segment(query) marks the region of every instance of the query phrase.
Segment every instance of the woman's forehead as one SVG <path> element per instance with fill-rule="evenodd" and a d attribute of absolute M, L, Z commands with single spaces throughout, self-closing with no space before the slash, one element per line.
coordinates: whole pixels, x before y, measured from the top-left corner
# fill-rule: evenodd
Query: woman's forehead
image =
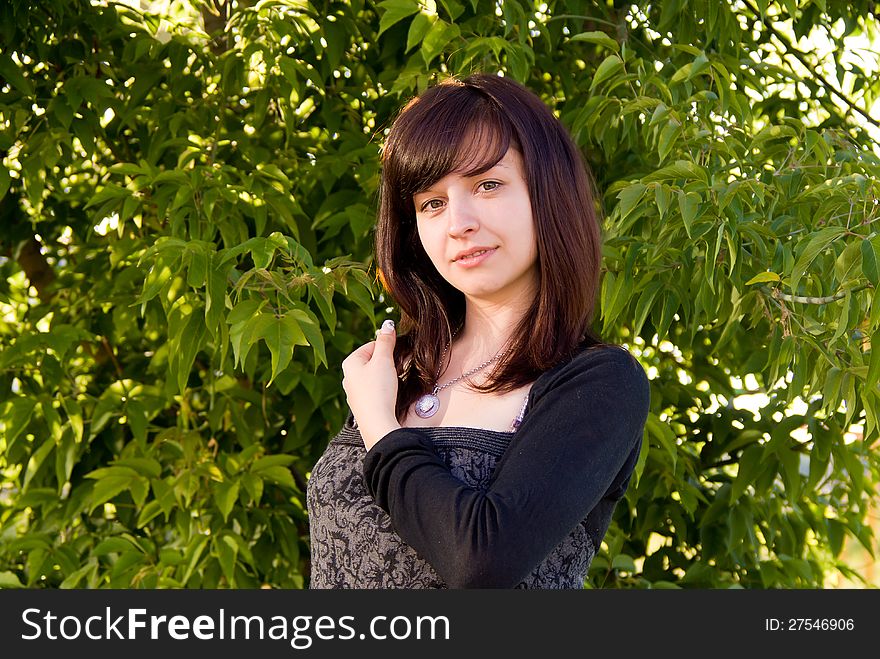
<path fill-rule="evenodd" d="M 479 173 L 492 167 L 504 158 L 510 147 L 510 139 L 497 127 L 485 122 L 478 122 L 467 129 L 460 140 L 453 167 L 451 172 L 460 173 L 465 175 Z"/>
<path fill-rule="evenodd" d="M 451 122 L 442 112 L 426 121 L 413 125 L 407 125 L 405 130 L 391 138 L 391 148 L 385 155 L 390 157 L 385 162 L 392 174 L 393 185 L 404 199 L 429 188 L 448 175 L 474 176 L 486 172 L 502 160 L 510 147 L 519 147 L 519 143 L 509 125 L 502 119 L 495 120 L 491 117 L 470 115 Z"/>
<path fill-rule="evenodd" d="M 499 160 L 495 161 L 495 153 L 487 151 L 480 152 L 464 163 L 461 167 L 457 167 L 437 181 L 450 177 L 473 178 L 497 169 L 508 171 L 513 173 L 522 170 L 522 159 L 516 147 L 511 145 Z"/>

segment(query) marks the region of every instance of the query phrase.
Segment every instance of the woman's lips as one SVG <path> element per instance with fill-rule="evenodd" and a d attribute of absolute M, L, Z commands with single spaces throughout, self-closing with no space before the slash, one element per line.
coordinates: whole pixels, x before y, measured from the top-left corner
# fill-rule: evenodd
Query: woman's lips
<path fill-rule="evenodd" d="M 466 257 L 459 258 L 458 260 L 454 261 L 454 264 L 461 267 L 468 268 L 477 266 L 488 258 L 495 252 L 497 248 L 491 248 L 475 255 Z"/>

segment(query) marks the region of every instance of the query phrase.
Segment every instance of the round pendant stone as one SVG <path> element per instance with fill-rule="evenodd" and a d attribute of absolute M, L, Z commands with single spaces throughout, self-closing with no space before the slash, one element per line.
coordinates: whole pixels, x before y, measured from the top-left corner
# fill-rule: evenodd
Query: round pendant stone
<path fill-rule="evenodd" d="M 415 411 L 418 416 L 422 418 L 428 418 L 434 415 L 439 408 L 440 404 L 439 398 L 435 395 L 430 393 L 424 395 L 418 399 L 415 405 Z"/>

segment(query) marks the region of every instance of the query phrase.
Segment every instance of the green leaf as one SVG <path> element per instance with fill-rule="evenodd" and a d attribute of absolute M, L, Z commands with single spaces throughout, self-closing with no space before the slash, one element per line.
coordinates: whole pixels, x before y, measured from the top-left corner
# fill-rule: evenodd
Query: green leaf
<path fill-rule="evenodd" d="M 199 288 L 204 286 L 207 274 L 209 255 L 202 251 L 198 250 L 194 250 L 189 255 L 190 261 L 187 272 L 187 284 L 193 288 Z"/>
<path fill-rule="evenodd" d="M 858 271 L 858 267 L 861 263 L 862 259 L 861 248 L 861 241 L 849 243 L 842 251 L 835 261 L 833 270 L 834 276 L 840 282 L 846 282 L 857 279 L 861 276 Z"/>
<path fill-rule="evenodd" d="M 704 169 L 693 162 L 684 160 L 678 160 L 674 164 L 666 166 L 642 178 L 643 183 L 647 183 L 680 179 L 701 181 L 705 183 L 708 181 L 707 175 Z"/>
<path fill-rule="evenodd" d="M 89 499 L 90 506 L 87 511 L 90 513 L 100 505 L 108 501 L 124 491 L 129 489 L 134 478 L 130 476 L 108 476 L 96 482 Z"/>
<path fill-rule="evenodd" d="M 27 490 L 29 485 L 32 480 L 40 470 L 46 459 L 51 452 L 56 446 L 54 442 L 50 439 L 43 439 L 39 446 L 34 450 L 29 459 L 26 467 L 25 474 L 22 486 L 23 491 Z"/>
<path fill-rule="evenodd" d="M 197 535 L 194 542 L 192 542 L 188 545 L 186 554 L 187 566 L 181 582 L 185 587 L 189 581 L 198 564 L 209 538 L 207 535 Z"/>
<path fill-rule="evenodd" d="M 456 0 L 440 0 L 451 20 L 454 21 L 464 12 L 464 6 Z"/>
<path fill-rule="evenodd" d="M 607 56 L 597 68 L 595 73 L 589 90 L 591 93 L 602 83 L 624 70 L 624 63 L 618 55 L 614 54 Z"/>
<path fill-rule="evenodd" d="M 250 471 L 256 473 L 274 466 L 288 466 L 294 462 L 296 458 L 294 456 L 281 454 L 277 454 L 275 455 L 265 456 L 255 460 L 251 466 Z"/>
<path fill-rule="evenodd" d="M 830 410 L 835 410 L 839 407 L 840 399 L 840 388 L 843 372 L 840 368 L 835 367 L 831 367 L 826 371 L 825 380 L 823 388 L 823 403 L 827 405 Z M 814 443 L 816 440 L 816 433 L 814 433 Z"/>
<path fill-rule="evenodd" d="M 25 586 L 13 572 L 8 571 L 0 572 L 0 589 L 26 588 Z"/>
<path fill-rule="evenodd" d="M 11 178 L 8 169 L 4 166 L 0 165 L 0 201 L 4 198 L 6 194 L 9 189 L 11 182 Z"/>
<path fill-rule="evenodd" d="M 107 388 L 102 394 L 97 403 L 93 411 L 90 421 L 90 427 L 89 442 L 103 429 L 112 417 L 119 413 L 121 402 L 120 396 L 111 388 Z"/>
<path fill-rule="evenodd" d="M 837 326 L 828 344 L 832 344 L 839 339 L 847 331 L 849 322 L 849 313 L 851 306 L 851 302 L 852 294 L 851 290 L 847 290 L 842 301 L 842 305 L 841 312 L 837 320 Z"/>
<path fill-rule="evenodd" d="M 640 453 L 633 472 L 632 488 L 637 489 L 647 461 L 648 454 L 650 450 L 650 444 L 647 430 L 644 431 L 640 449 Z"/>
<path fill-rule="evenodd" d="M 663 287 L 663 282 L 654 280 L 650 282 L 645 289 L 640 295 L 636 306 L 632 329 L 634 335 L 638 335 L 653 305 L 654 300 L 659 292 Z"/>
<path fill-rule="evenodd" d="M 880 382 L 880 330 L 876 330 L 871 338 L 871 348 L 867 371 L 866 382 L 875 384 Z"/>
<path fill-rule="evenodd" d="M 272 364 L 271 376 L 267 386 L 273 382 L 280 371 L 284 370 L 290 363 L 295 345 L 307 346 L 308 343 L 298 321 L 292 314 L 288 313 L 279 318 L 271 317 L 263 323 L 258 332 L 254 335 L 254 339 L 263 339 L 270 351 Z"/>
<path fill-rule="evenodd" d="M 172 270 L 174 263 L 167 263 L 160 257 L 150 269 L 144 282 L 142 291 L 135 303 L 143 305 L 148 301 L 155 297 L 171 280 L 174 274 Z"/>
<path fill-rule="evenodd" d="M 623 275 L 616 278 L 608 276 L 609 291 L 607 296 L 607 300 L 602 309 L 603 323 L 603 331 L 607 331 L 612 325 L 629 300 L 631 279 Z"/>
<path fill-rule="evenodd" d="M 668 186 L 662 184 L 658 184 L 654 187 L 655 197 L 655 201 L 661 218 L 665 216 L 671 201 L 672 195 Z"/>
<path fill-rule="evenodd" d="M 309 270 L 310 273 L 314 279 L 314 282 L 309 284 L 309 293 L 310 301 L 314 300 L 331 334 L 335 334 L 337 321 L 336 311 L 333 303 L 334 287 L 332 278 L 327 274 L 320 270 Z"/>
<path fill-rule="evenodd" d="M 238 546 L 234 539 L 226 533 L 219 537 L 215 537 L 213 543 L 219 563 L 227 582 L 230 587 L 235 587 L 235 577 L 234 570 L 238 552 Z"/>
<path fill-rule="evenodd" d="M 691 78 L 691 72 L 693 67 L 693 63 L 687 63 L 678 69 L 673 75 L 670 79 L 670 85 L 674 85 Z"/>
<path fill-rule="evenodd" d="M 388 29 L 405 18 L 419 11 L 419 3 L 415 0 L 385 0 L 379 3 L 379 7 L 384 9 L 380 19 L 379 31 L 376 36 L 379 37 Z"/>
<path fill-rule="evenodd" d="M 235 366 L 243 365 L 253 345 L 259 341 L 258 335 L 264 327 L 273 322 L 274 315 L 269 313 L 260 313 L 241 322 L 236 323 L 230 328 L 229 335 L 235 358 Z"/>
<path fill-rule="evenodd" d="M 217 338 L 217 329 L 226 307 L 226 301 L 228 273 L 232 269 L 232 264 L 221 264 L 219 255 L 213 254 L 210 259 L 210 269 L 207 274 L 205 317 L 205 324 L 212 337 Z"/>
<path fill-rule="evenodd" d="M 64 486 L 70 479 L 74 467 L 79 454 L 79 446 L 70 432 L 67 432 L 58 444 L 55 456 L 56 460 L 56 477 L 59 490 L 59 495 Z"/>
<path fill-rule="evenodd" d="M 225 481 L 214 485 L 213 492 L 214 498 L 225 522 L 228 520 L 229 515 L 237 500 L 240 486 L 238 481 Z"/>
<path fill-rule="evenodd" d="M 681 214 L 686 232 L 689 238 L 692 238 L 692 227 L 700 206 L 701 198 L 697 193 L 678 191 L 677 195 Z"/>
<path fill-rule="evenodd" d="M 16 397 L 6 403 L 2 418 L 4 424 L 6 451 L 8 452 L 18 438 L 27 428 L 31 420 L 37 401 L 33 399 L 24 397 Z"/>
<path fill-rule="evenodd" d="M 660 134 L 658 142 L 658 155 L 661 163 L 665 160 L 675 145 L 675 140 L 681 131 L 681 126 L 678 121 L 670 120 L 663 129 Z"/>
<path fill-rule="evenodd" d="M 237 324 L 246 322 L 256 316 L 267 303 L 266 299 L 248 299 L 240 302 L 228 314 L 226 322 L 229 324 Z"/>
<path fill-rule="evenodd" d="M 263 488 L 263 479 L 253 474 L 248 473 L 242 476 L 241 481 L 250 497 L 254 505 L 259 505 L 262 496 Z"/>
<path fill-rule="evenodd" d="M 130 197 L 130 191 L 114 183 L 110 183 L 105 186 L 96 193 L 88 202 L 85 206 L 86 209 L 98 206 L 109 201 L 117 201 L 121 203 L 123 199 Z"/>
<path fill-rule="evenodd" d="M 185 390 L 196 355 L 203 347 L 207 330 L 202 315 L 193 311 L 187 318 L 181 335 L 182 339 L 175 355 L 169 360 L 176 368 L 170 369 L 170 373 L 176 374 L 176 383 L 180 392 Z"/>
<path fill-rule="evenodd" d="M 506 61 L 507 67 L 512 78 L 523 83 L 527 81 L 530 71 L 530 64 L 532 51 L 515 43 L 509 43 L 505 45 Z"/>
<path fill-rule="evenodd" d="M 0 52 L 0 76 L 13 87 L 17 89 L 26 96 L 30 97 L 34 96 L 35 92 L 33 84 L 27 79 L 11 57 L 4 52 Z"/>
<path fill-rule="evenodd" d="M 662 309 L 659 323 L 656 325 L 657 329 L 658 338 L 664 339 L 674 316 L 681 306 L 681 301 L 678 295 L 673 291 L 669 291 L 666 295 Z"/>
<path fill-rule="evenodd" d="M 373 325 L 375 325 L 374 308 L 373 303 L 372 290 L 368 283 L 343 281 L 343 292 L 349 299 L 353 300 L 358 307 L 365 312 Z M 358 271 L 352 271 L 353 274 Z"/>
<path fill-rule="evenodd" d="M 635 563 L 632 557 L 626 554 L 617 554 L 612 561 L 612 569 L 632 573 L 636 571 Z"/>
<path fill-rule="evenodd" d="M 790 491 L 792 499 L 796 501 L 799 496 L 801 487 L 799 469 L 800 462 L 799 453 L 788 448 L 783 448 L 776 452 L 783 468 L 782 475 L 786 490 Z"/>
<path fill-rule="evenodd" d="M 781 281 L 780 276 L 774 272 L 766 271 L 767 272 L 762 272 L 756 275 L 746 282 L 745 285 L 751 285 L 759 283 L 773 282 L 777 282 Z"/>
<path fill-rule="evenodd" d="M 316 366 L 322 362 L 326 368 L 328 366 L 323 335 L 320 328 L 318 320 L 310 310 L 300 307 L 291 310 L 288 314 L 294 317 L 297 321 L 308 343 L 314 350 Z"/>
<path fill-rule="evenodd" d="M 571 37 L 569 41 L 581 41 L 596 44 L 615 52 L 619 52 L 620 47 L 618 43 L 604 32 L 598 31 L 591 31 L 577 34 Z"/>
<path fill-rule="evenodd" d="M 150 500 L 140 511 L 136 523 L 136 528 L 142 528 L 148 524 L 153 519 L 163 512 L 160 502 L 156 500 Z"/>
<path fill-rule="evenodd" d="M 434 58 L 442 52 L 449 43 L 460 35 L 460 26 L 447 23 L 439 18 L 431 27 L 425 36 L 420 51 L 426 66 L 430 65 Z"/>
<path fill-rule="evenodd" d="M 140 457 L 131 457 L 127 458 L 121 458 L 114 461 L 113 465 L 132 469 L 135 473 L 152 478 L 158 478 L 161 474 L 162 470 L 162 466 L 160 462 L 154 458 Z"/>
<path fill-rule="evenodd" d="M 95 561 L 90 561 L 67 576 L 59 586 L 60 589 L 72 589 L 77 588 L 79 583 L 87 574 L 96 572 L 98 563 Z"/>
<path fill-rule="evenodd" d="M 73 399 L 69 397 L 59 396 L 63 407 L 67 415 L 70 426 L 73 431 L 75 441 L 78 442 L 82 440 L 84 428 L 83 421 L 83 414 L 81 406 Z"/>
<path fill-rule="evenodd" d="M 798 285 L 802 277 L 806 274 L 807 270 L 818 255 L 822 252 L 836 239 L 842 235 L 848 230 L 845 227 L 833 226 L 821 230 L 812 236 L 797 261 L 793 269 L 791 276 L 791 290 L 796 294 L 798 290 Z"/>
<path fill-rule="evenodd" d="M 164 480 L 156 478 L 150 480 L 150 482 L 153 493 L 155 497 L 154 501 L 158 501 L 166 517 L 170 516 L 174 509 L 179 505 L 175 495 L 175 489 Z"/>
<path fill-rule="evenodd" d="M 674 473 L 677 461 L 678 452 L 675 434 L 666 422 L 662 422 L 653 412 L 649 412 L 646 422 L 646 428 L 650 436 L 654 437 L 670 457 L 672 470 Z"/>
<path fill-rule="evenodd" d="M 700 53 L 695 59 L 693 63 L 688 76 L 688 80 L 691 80 L 701 74 L 709 70 L 709 61 L 705 53 Z"/>
<path fill-rule="evenodd" d="M 861 241 L 862 271 L 866 278 L 877 288 L 880 284 L 880 274 L 878 274 L 878 262 L 880 262 L 880 258 L 877 247 L 872 240 L 866 238 Z"/>
<path fill-rule="evenodd" d="M 148 413 L 142 402 L 136 399 L 128 399 L 125 404 L 125 414 L 128 425 L 132 432 L 132 434 L 142 445 L 146 443 L 148 428 Z"/>
<path fill-rule="evenodd" d="M 843 548 L 845 533 L 845 526 L 837 519 L 825 517 L 825 522 L 829 543 L 829 547 L 833 556 L 838 557 Z"/>
<path fill-rule="evenodd" d="M 405 52 L 409 52 L 417 45 L 423 41 L 425 36 L 433 24 L 432 17 L 424 13 L 419 12 L 412 21 L 408 33 L 406 48 Z"/>
<path fill-rule="evenodd" d="M 748 486 L 752 484 L 763 469 L 764 465 L 762 461 L 764 450 L 762 446 L 758 445 L 754 445 L 744 450 L 739 461 L 736 479 L 735 479 L 731 488 L 731 502 L 736 502 L 745 491 Z"/>
<path fill-rule="evenodd" d="M 296 489 L 296 485 L 290 470 L 281 466 L 271 466 L 260 470 L 259 475 L 264 479 L 291 489 Z"/>
<path fill-rule="evenodd" d="M 125 538 L 116 536 L 107 538 L 101 541 L 91 552 L 94 556 L 103 556 L 112 553 L 122 553 L 130 551 L 137 548 L 131 541 Z"/>
<path fill-rule="evenodd" d="M 633 210 L 642 198 L 648 187 L 641 183 L 636 183 L 627 186 L 618 193 L 617 197 L 620 201 L 620 212 L 621 220 L 625 220 L 626 218 Z"/>
<path fill-rule="evenodd" d="M 271 263 L 276 251 L 279 246 L 277 242 L 266 238 L 257 238 L 251 241 L 250 251 L 255 268 L 260 269 L 267 269 Z"/>

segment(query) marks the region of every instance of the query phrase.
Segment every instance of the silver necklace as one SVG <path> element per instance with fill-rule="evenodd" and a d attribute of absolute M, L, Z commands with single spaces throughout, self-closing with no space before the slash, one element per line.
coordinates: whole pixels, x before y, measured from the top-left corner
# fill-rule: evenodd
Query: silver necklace
<path fill-rule="evenodd" d="M 439 409 L 441 403 L 437 394 L 442 390 L 481 370 L 507 353 L 509 349 L 501 351 L 485 362 L 458 377 L 442 385 L 436 384 L 432 392 L 425 394 L 418 398 L 415 404 L 415 413 L 421 418 L 427 418 L 432 417 Z M 443 367 L 445 356 L 451 345 L 451 340 L 441 355 L 440 366 L 434 381 L 437 382 Z"/>

